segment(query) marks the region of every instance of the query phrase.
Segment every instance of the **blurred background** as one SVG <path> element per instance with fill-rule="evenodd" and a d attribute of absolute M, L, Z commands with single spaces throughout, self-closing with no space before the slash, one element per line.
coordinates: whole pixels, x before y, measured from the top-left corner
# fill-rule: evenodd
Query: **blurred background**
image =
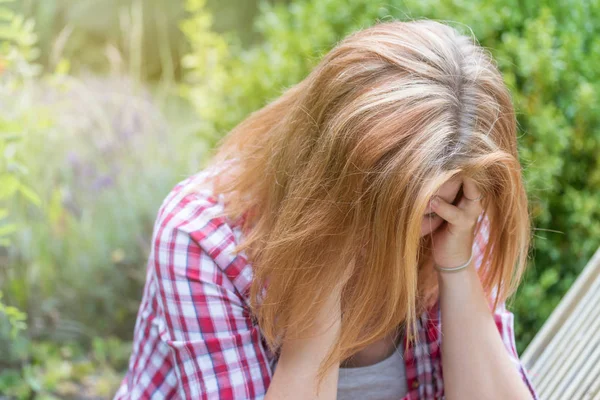
<path fill-rule="evenodd" d="M 516 316 L 518 350 L 522 352 L 600 244 L 600 0 L 588 0 L 236 0 L 0 0 L 0 399 L 102 399 L 112 397 L 126 369 L 135 319 L 140 300 L 154 219 L 164 197 L 175 184 L 204 166 L 207 151 L 234 125 L 306 76 L 325 53 L 347 34 L 380 20 L 424 17 L 448 21 L 469 35 L 471 31 L 495 57 L 514 96 L 519 124 L 520 154 L 537 230 L 529 270 L 511 307 Z"/>

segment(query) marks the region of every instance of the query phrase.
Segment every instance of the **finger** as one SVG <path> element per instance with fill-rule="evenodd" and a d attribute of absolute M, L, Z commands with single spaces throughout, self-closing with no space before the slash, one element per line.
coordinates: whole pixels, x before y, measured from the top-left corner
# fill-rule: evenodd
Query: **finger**
<path fill-rule="evenodd" d="M 431 207 L 433 211 L 437 214 L 443 219 L 454 225 L 458 225 L 463 217 L 463 211 L 457 207 L 447 202 L 442 198 L 437 196 L 433 196 L 431 200 Z"/>
<path fill-rule="evenodd" d="M 461 200 L 458 205 L 459 209 L 465 210 L 468 215 L 479 215 L 483 209 L 481 203 L 481 199 L 476 201 L 470 200 L 468 199 L 475 199 L 480 197 L 481 193 L 473 179 L 468 177 L 464 177 L 462 189 L 463 189 L 463 196 Z"/>
<path fill-rule="evenodd" d="M 468 199 L 473 199 L 477 198 L 481 195 L 480 191 L 477 187 L 473 179 L 469 177 L 464 177 L 463 180 L 463 192 L 464 196 Z"/>

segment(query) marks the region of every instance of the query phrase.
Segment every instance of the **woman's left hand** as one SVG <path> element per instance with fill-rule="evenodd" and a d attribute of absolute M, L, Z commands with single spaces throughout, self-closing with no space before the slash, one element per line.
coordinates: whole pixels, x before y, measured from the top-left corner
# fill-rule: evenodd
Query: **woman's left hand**
<path fill-rule="evenodd" d="M 471 256 L 476 224 L 484 208 L 481 200 L 470 200 L 477 199 L 482 195 L 471 178 L 465 177 L 463 180 L 463 195 L 456 206 L 435 195 L 431 200 L 431 207 L 434 212 L 447 222 L 440 226 L 436 231 L 432 233 L 434 262 L 441 268 L 452 268 L 464 264 Z"/>

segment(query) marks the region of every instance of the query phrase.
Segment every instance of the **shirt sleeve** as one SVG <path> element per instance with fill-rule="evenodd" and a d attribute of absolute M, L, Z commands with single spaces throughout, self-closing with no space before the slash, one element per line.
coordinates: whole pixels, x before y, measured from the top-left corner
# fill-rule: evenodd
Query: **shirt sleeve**
<path fill-rule="evenodd" d="M 493 315 L 497 327 L 500 333 L 503 342 L 509 354 L 511 360 L 520 373 L 523 380 L 532 395 L 534 400 L 538 399 L 537 394 L 531 382 L 529 375 L 520 361 L 516 349 L 514 331 L 514 317 L 513 313 L 507 310 L 503 302 L 496 310 Z"/>
<path fill-rule="evenodd" d="M 223 263 L 231 262 L 236 257 L 225 255 L 227 241 L 222 232 L 212 233 L 215 247 L 208 247 L 196 238 L 207 236 L 199 227 L 214 227 L 216 222 L 202 217 L 202 210 L 187 204 L 185 212 L 178 212 L 179 216 L 165 215 L 158 224 L 153 241 L 154 260 L 152 273 L 155 277 L 157 309 L 156 322 L 159 327 L 160 340 L 167 345 L 177 381 L 178 399 L 223 399 L 234 400 L 263 399 L 271 378 L 271 372 L 258 328 L 251 320 L 244 301 L 223 269 Z"/>
<path fill-rule="evenodd" d="M 531 382 L 531 380 L 526 370 L 520 361 L 516 348 L 514 329 L 514 314 L 506 308 L 505 302 L 499 304 L 493 312 L 493 316 L 494 320 L 506 349 L 513 364 L 520 374 L 524 382 L 532 395 L 534 400 L 538 400 L 537 394 Z M 481 223 L 481 227 L 476 236 L 473 250 L 476 269 L 479 270 L 481 267 L 484 251 L 489 239 L 489 221 L 486 216 Z M 490 309 L 494 301 L 494 293 L 490 300 Z"/>

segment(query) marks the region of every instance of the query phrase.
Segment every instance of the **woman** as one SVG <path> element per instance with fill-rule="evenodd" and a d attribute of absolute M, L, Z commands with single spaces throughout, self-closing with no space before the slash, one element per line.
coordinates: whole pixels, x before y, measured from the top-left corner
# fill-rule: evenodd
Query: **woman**
<path fill-rule="evenodd" d="M 115 398 L 250 399 L 533 399 L 537 398 L 519 361 L 514 345 L 513 316 L 503 305 L 508 296 L 514 292 L 526 264 L 531 232 L 527 198 L 518 161 L 516 120 L 509 92 L 489 53 L 447 25 L 429 20 L 380 23 L 348 36 L 332 49 L 307 77 L 270 104 L 250 115 L 222 140 L 210 166 L 179 183 L 163 202 L 156 221 L 145 289 L 136 324 L 130 367 Z"/>

